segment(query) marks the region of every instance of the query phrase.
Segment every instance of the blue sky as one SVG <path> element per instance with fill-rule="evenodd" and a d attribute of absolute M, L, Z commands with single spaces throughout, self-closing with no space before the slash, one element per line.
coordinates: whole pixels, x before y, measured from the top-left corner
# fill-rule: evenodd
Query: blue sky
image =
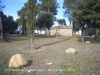
<path fill-rule="evenodd" d="M 13 16 L 14 20 L 16 20 L 18 18 L 17 11 L 21 9 L 24 5 L 25 2 L 27 2 L 27 0 L 4 0 L 3 3 L 5 6 L 5 8 L 3 10 L 4 14 Z M 62 18 L 66 19 L 66 23 L 69 25 L 69 23 L 67 19 L 67 18 L 64 17 L 63 15 L 64 9 L 62 8 L 63 2 L 63 0 L 58 0 L 56 1 L 60 4 L 60 8 L 58 8 L 58 13 L 56 17 L 59 19 L 64 19 Z M 55 22 L 56 25 L 59 25 L 57 24 L 59 23 Z"/>

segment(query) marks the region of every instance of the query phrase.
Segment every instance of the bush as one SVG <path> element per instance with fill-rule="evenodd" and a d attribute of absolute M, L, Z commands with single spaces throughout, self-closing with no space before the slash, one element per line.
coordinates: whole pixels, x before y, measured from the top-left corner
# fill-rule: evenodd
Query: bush
<path fill-rule="evenodd" d="M 93 36 L 91 35 L 95 34 L 95 29 L 93 28 L 88 28 L 87 31 L 89 36 Z"/>

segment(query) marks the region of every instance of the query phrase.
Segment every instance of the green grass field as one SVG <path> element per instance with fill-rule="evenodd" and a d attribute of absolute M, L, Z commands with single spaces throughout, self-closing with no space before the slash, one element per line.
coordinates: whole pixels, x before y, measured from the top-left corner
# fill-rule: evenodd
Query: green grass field
<path fill-rule="evenodd" d="M 96 40 L 93 39 L 93 37 L 85 37 L 85 40 L 90 41 L 92 42 L 89 44 L 84 43 L 83 45 L 81 42 L 80 37 L 74 37 L 76 36 L 71 37 L 61 36 L 56 38 L 52 36 L 53 37 L 48 37 L 41 35 L 35 35 L 34 38 L 34 45 L 36 49 L 37 50 L 30 50 L 30 44 L 29 39 L 25 36 L 16 36 L 10 37 L 9 41 L 8 42 L 4 41 L 1 38 L 0 41 L 0 75 L 100 75 L 100 38 L 99 38 Z M 12 69 L 8 67 L 9 61 L 12 55 L 17 54 L 17 53 L 21 53 L 25 55 L 29 61 L 30 64 L 28 66 L 22 67 L 18 69 Z M 75 48 L 77 52 L 74 54 L 66 54 L 65 51 L 69 48 Z M 47 65 L 46 63 L 52 63 L 51 65 Z"/>

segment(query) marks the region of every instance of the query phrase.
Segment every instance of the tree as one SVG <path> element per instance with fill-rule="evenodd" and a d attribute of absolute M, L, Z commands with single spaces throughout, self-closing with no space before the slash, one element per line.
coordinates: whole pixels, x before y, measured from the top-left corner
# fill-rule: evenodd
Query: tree
<path fill-rule="evenodd" d="M 39 28 L 44 28 L 46 32 L 45 34 L 48 36 L 49 34 L 49 30 L 53 24 L 53 15 L 51 13 L 47 12 L 48 13 L 43 13 L 38 16 L 38 20 L 37 21 Z"/>
<path fill-rule="evenodd" d="M 23 5 L 25 6 L 21 8 L 17 13 L 20 18 L 19 18 L 16 20 L 20 26 L 21 24 L 22 26 L 22 33 L 25 34 L 27 33 L 27 26 L 26 22 L 27 16 L 28 10 L 27 12 L 28 9 L 27 8 L 28 2 L 27 2 Z M 37 0 L 34 0 L 35 4 L 36 2 L 35 7 L 35 19 L 37 19 L 36 15 L 37 16 L 39 14 L 40 10 L 41 7 L 39 3 L 37 3 Z"/>
<path fill-rule="evenodd" d="M 36 11 L 36 2 L 38 1 L 34 0 L 28 0 L 27 5 L 27 18 L 28 32 L 28 37 L 30 38 L 31 44 L 31 51 L 33 48 L 33 33 L 36 27 L 36 21 L 35 17 Z"/>
<path fill-rule="evenodd" d="M 2 23 L 2 19 L 1 17 L 2 9 L 6 6 L 2 5 L 2 0 L 0 0 L 0 35 L 2 39 L 3 37 L 3 32 Z"/>
<path fill-rule="evenodd" d="M 17 28 L 18 24 L 14 21 L 12 16 L 8 16 L 7 18 L 6 14 L 5 16 L 3 12 L 0 13 L 1 14 L 2 22 L 3 31 L 4 35 L 6 33 L 14 33 Z"/>
<path fill-rule="evenodd" d="M 72 8 L 74 8 L 72 12 L 72 16 L 76 19 L 74 21 L 78 23 L 81 29 L 81 33 L 82 31 L 81 36 L 82 43 L 84 43 L 85 39 L 84 41 L 84 35 L 86 27 L 85 28 L 86 23 L 88 26 L 88 22 L 87 22 L 89 14 L 91 14 L 86 10 L 88 10 L 87 3 L 83 0 L 79 1 L 76 1 L 76 5 Z"/>
<path fill-rule="evenodd" d="M 59 4 L 58 4 L 56 0 L 38 0 L 41 1 L 41 10 L 44 12 L 50 12 L 55 15 L 57 15 L 57 9 Z"/>
<path fill-rule="evenodd" d="M 50 28 L 53 24 L 54 19 L 55 19 L 54 15 L 57 15 L 57 12 L 58 4 L 56 0 L 38 0 L 42 3 L 37 5 L 39 5 L 40 12 L 38 17 L 37 22 L 38 25 L 37 26 L 41 27 L 39 28 L 44 28 L 45 30 L 46 35 L 48 36 L 49 34 L 49 30 Z M 48 21 L 48 25 L 47 23 Z M 47 15 L 47 16 L 46 17 L 46 15 Z M 50 21 L 49 22 L 49 20 L 50 20 Z M 40 24 L 40 25 L 39 26 L 39 24 Z M 43 25 L 42 26 L 42 24 L 43 24 Z"/>
<path fill-rule="evenodd" d="M 63 0 L 67 2 L 67 1 L 71 2 L 72 1 L 73 6 L 72 4 L 71 7 L 68 7 L 67 4 L 69 3 L 65 3 L 65 6 L 71 9 L 71 14 L 74 22 L 79 24 L 77 25 L 81 28 L 82 32 L 82 37 L 81 37 L 83 44 L 84 42 L 84 34 L 86 27 L 88 27 L 92 25 L 95 27 L 99 26 L 100 22 L 99 21 L 100 17 L 97 15 L 100 15 L 99 11 L 100 13 L 100 10 L 98 10 L 100 7 L 100 0 L 95 0 L 97 1 L 91 0 L 65 0 Z"/>
<path fill-rule="evenodd" d="M 21 8 L 17 13 L 20 18 L 16 20 L 18 21 L 17 22 L 21 25 L 22 25 L 22 34 L 26 34 L 26 12 L 27 14 L 26 7 L 26 2 L 24 6 L 24 7 Z"/>
<path fill-rule="evenodd" d="M 98 36 L 99 31 L 100 27 L 100 20 L 99 22 L 100 17 L 99 14 L 100 16 L 100 10 L 97 9 L 100 9 L 100 0 L 95 0 L 97 1 L 92 0 L 92 2 L 89 0 L 88 3 L 89 6 L 92 6 L 88 8 L 90 8 L 91 12 L 90 11 L 91 15 L 90 22 L 93 27 L 95 30 L 95 35 L 94 40 L 95 38 L 95 41 Z"/>
<path fill-rule="evenodd" d="M 64 10 L 65 8 L 64 16 L 69 18 L 67 19 L 70 21 L 70 25 L 72 25 L 73 18 L 72 15 L 73 6 L 75 5 L 75 1 L 77 0 L 64 0 L 63 5 Z"/>
<path fill-rule="evenodd" d="M 89 36 L 96 34 L 95 33 L 95 32 L 94 28 L 88 28 L 87 31 Z"/>
<path fill-rule="evenodd" d="M 64 19 L 59 19 L 58 21 L 59 25 L 66 25 L 66 20 Z"/>
<path fill-rule="evenodd" d="M 22 23 L 21 18 L 17 18 L 19 19 L 16 19 L 16 21 L 18 24 L 19 25 L 23 24 Z"/>

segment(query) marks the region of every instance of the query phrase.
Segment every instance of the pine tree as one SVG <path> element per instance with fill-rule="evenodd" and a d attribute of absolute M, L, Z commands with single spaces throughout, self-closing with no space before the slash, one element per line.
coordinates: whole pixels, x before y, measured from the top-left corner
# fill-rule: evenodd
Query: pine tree
<path fill-rule="evenodd" d="M 35 13 L 36 9 L 36 0 L 28 0 L 27 7 L 27 23 L 28 27 L 27 25 L 28 29 L 28 37 L 30 38 L 31 44 L 31 50 L 32 50 L 34 46 L 33 45 L 33 35 L 36 25 Z"/>

